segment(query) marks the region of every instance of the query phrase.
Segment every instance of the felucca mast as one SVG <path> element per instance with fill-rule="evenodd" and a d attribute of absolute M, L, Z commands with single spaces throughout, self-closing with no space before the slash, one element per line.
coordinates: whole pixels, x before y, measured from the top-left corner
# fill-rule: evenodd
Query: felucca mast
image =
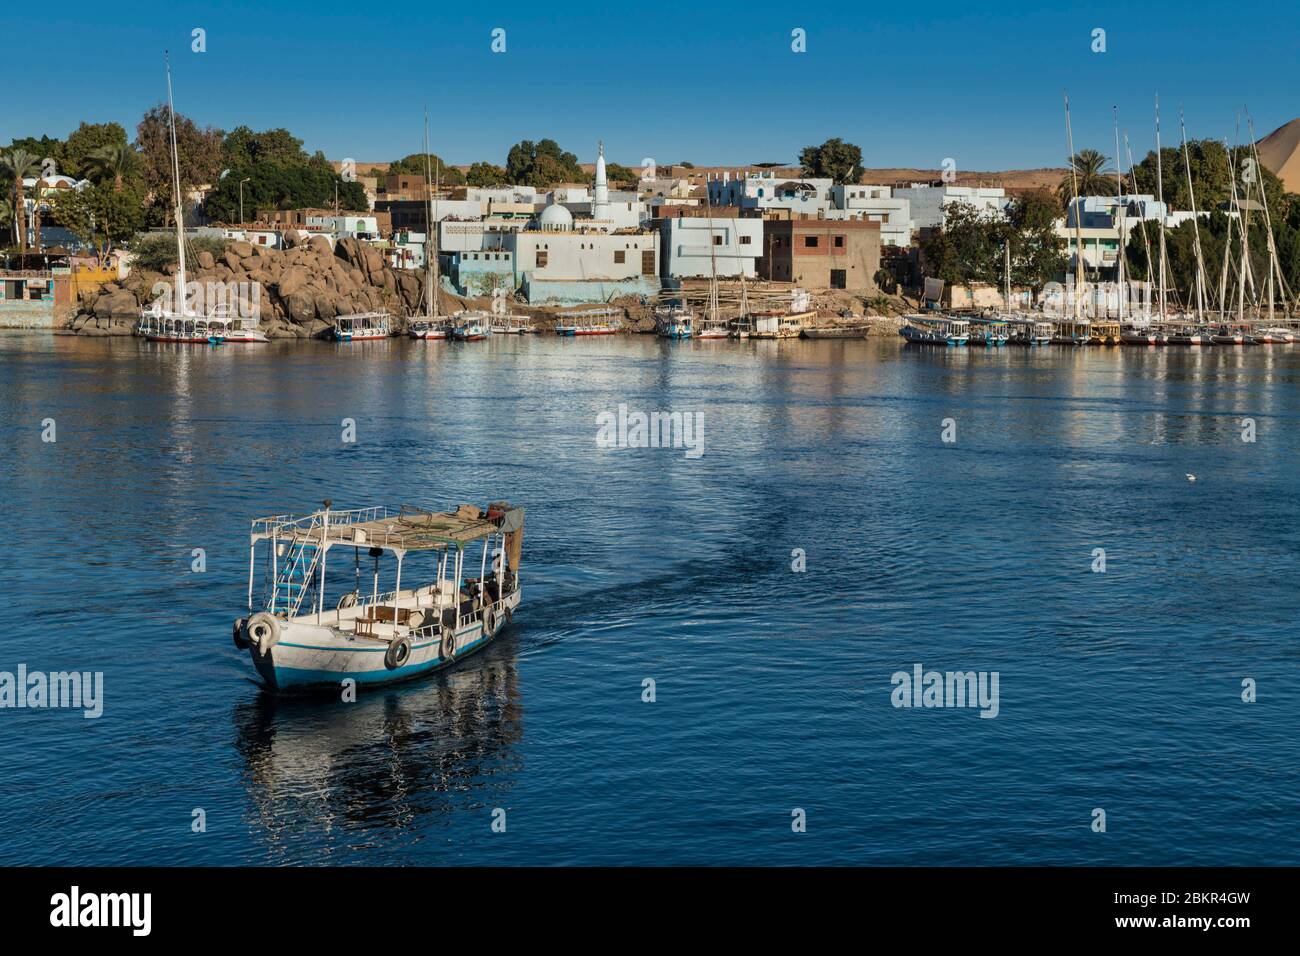
<path fill-rule="evenodd" d="M 1198 214 L 1191 173 L 1190 162 L 1183 111 L 1180 105 L 1180 131 L 1183 155 L 1192 214 L 1194 249 L 1196 260 L 1196 274 L 1195 278 L 1198 322 L 1204 322 L 1205 304 L 1205 270 L 1199 231 Z"/>
<path fill-rule="evenodd" d="M 1269 302 L 1269 317 L 1271 322 L 1274 316 L 1274 295 L 1273 276 L 1275 272 L 1282 293 L 1284 311 L 1289 311 L 1290 289 L 1282 273 L 1266 195 L 1264 191 L 1261 176 L 1261 202 L 1264 207 L 1264 212 L 1270 261 L 1270 271 L 1268 288 Z M 1253 125 L 1253 121 L 1247 109 L 1248 130 L 1251 140 L 1254 165 L 1257 172 L 1261 168 Z"/>
<path fill-rule="evenodd" d="M 1162 171 L 1163 163 L 1160 134 L 1159 99 L 1157 94 L 1155 101 L 1155 120 L 1157 192 L 1157 199 L 1160 209 L 1158 248 L 1159 256 L 1158 268 L 1159 272 L 1158 284 L 1159 313 L 1162 323 L 1166 320 L 1167 310 L 1166 281 L 1166 209 L 1164 205 Z"/>
<path fill-rule="evenodd" d="M 1146 226 L 1146 216 L 1144 208 L 1139 224 L 1144 246 L 1146 270 L 1146 280 L 1144 284 L 1144 301 L 1145 317 L 1149 324 L 1150 318 L 1150 280 L 1153 271 L 1152 262 L 1151 246 Z M 1130 175 L 1134 177 L 1133 183 L 1134 195 L 1137 195 L 1137 184 L 1131 147 L 1126 133 L 1124 139 L 1125 151 Z"/>
<path fill-rule="evenodd" d="M 1227 231 L 1225 235 L 1223 263 L 1220 279 L 1219 290 L 1219 313 L 1221 319 L 1226 318 L 1227 300 L 1228 291 L 1227 284 L 1234 217 L 1228 214 L 1227 219 Z M 1225 138 L 1223 144 L 1230 171 L 1230 205 L 1232 209 L 1237 209 L 1236 177 L 1232 167 L 1233 156 Z"/>
<path fill-rule="evenodd" d="M 1075 280 L 1074 315 L 1076 324 L 1081 320 L 1081 299 L 1084 291 L 1083 268 L 1083 252 L 1077 176 L 1077 161 L 1073 146 L 1068 93 L 1064 93 L 1064 97 L 1067 138 L 1071 176 L 1076 239 L 1075 252 Z"/>
<path fill-rule="evenodd" d="M 178 260 L 178 267 L 175 279 L 175 299 L 173 310 L 177 315 L 185 315 L 186 263 L 184 241 L 184 232 L 175 117 L 169 55 L 165 53 L 168 99 L 169 119 L 174 195 L 174 213 L 176 225 Z"/>
<path fill-rule="evenodd" d="M 439 221 L 438 216 L 438 200 L 440 196 L 440 159 L 435 174 L 434 197 L 432 201 L 433 217 L 430 226 L 433 232 L 433 249 L 434 257 L 432 273 L 433 279 L 432 306 L 432 318 L 438 318 L 439 302 L 440 270 L 438 232 Z"/>
<path fill-rule="evenodd" d="M 428 133 L 428 114 L 426 106 L 424 117 L 424 146 L 426 173 L 426 200 L 429 229 L 425 244 L 426 260 L 426 315 L 434 316 L 434 301 L 433 262 L 436 255 L 436 223 L 434 219 L 432 175 Z"/>
<path fill-rule="evenodd" d="M 1012 310 L 1011 299 L 1011 280 L 1010 276 L 1011 264 L 1009 238 L 1004 241 L 1004 298 L 1006 310 L 1009 314 Z"/>
<path fill-rule="evenodd" d="M 1118 319 L 1123 324 L 1125 300 L 1127 296 L 1127 288 L 1125 280 L 1125 264 L 1127 243 L 1126 230 L 1126 209 L 1123 199 L 1122 161 L 1120 157 L 1117 107 L 1113 107 L 1113 120 L 1115 143 L 1116 184 L 1117 188 L 1116 201 L 1116 219 L 1119 230 L 1119 246 L 1117 258 L 1117 275 Z"/>
<path fill-rule="evenodd" d="M 706 188 L 706 210 L 708 214 L 710 258 L 711 272 L 709 290 L 708 315 L 709 324 L 714 324 L 718 321 L 719 303 L 719 295 L 716 262 L 716 251 L 714 237 L 714 223 L 711 197 Z"/>

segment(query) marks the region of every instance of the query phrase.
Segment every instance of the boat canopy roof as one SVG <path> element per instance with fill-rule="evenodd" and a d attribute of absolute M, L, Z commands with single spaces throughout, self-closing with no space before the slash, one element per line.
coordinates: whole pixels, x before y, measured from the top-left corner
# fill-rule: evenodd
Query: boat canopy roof
<path fill-rule="evenodd" d="M 326 547 L 341 545 L 376 547 L 400 552 L 458 547 L 517 529 L 523 525 L 523 511 L 506 503 L 491 504 L 486 512 L 477 505 L 462 505 L 454 511 L 430 511 L 405 505 L 395 510 L 384 506 L 349 510 L 323 510 L 300 516 L 282 515 L 253 520 L 250 538 L 252 542 L 272 538 L 300 536 L 322 541 Z"/>

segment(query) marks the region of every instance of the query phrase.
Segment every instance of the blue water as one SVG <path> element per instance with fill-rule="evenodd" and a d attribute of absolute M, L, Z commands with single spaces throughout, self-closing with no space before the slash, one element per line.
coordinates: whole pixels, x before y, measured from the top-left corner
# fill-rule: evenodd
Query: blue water
<path fill-rule="evenodd" d="M 393 342 L 184 348 L 17 334 L 0 337 L 0 495 L 5 517 L 0 582 L 8 607 L 0 669 L 103 671 L 104 716 L 92 721 L 76 710 L 0 710 L 0 863 L 83 864 L 1300 864 L 1295 624 L 1300 483 L 1300 348 L 913 350 L 894 341 L 753 343 L 507 338 L 474 344 Z M 364 690 L 358 703 L 267 696 L 229 632 L 246 599 L 249 519 L 317 507 L 327 497 L 337 506 L 511 500 L 527 508 L 522 609 L 503 639 L 445 674 L 395 688 Z M 982 720 L 975 709 L 902 709 L 891 706 L 892 673 L 927 668 L 999 672 L 999 715 Z M 634 410 L 703 412 L 706 451 L 597 448 L 595 415 L 623 404 Z M 341 442 L 341 419 L 356 419 L 357 442 Z M 1258 440 L 1243 443 L 1241 417 L 1255 419 Z M 793 809 L 807 812 L 807 833 L 791 832 Z M 192 549 L 206 549 L 206 572 L 191 571 Z M 1106 810 L 1107 832 L 1092 832 L 1093 808 Z M 1241 700 L 1243 679 L 1257 681 L 1258 701 Z M 1092 572 L 1094 548 L 1106 549 L 1106 573 Z M 57 442 L 40 441 L 45 418 L 55 419 Z M 806 551 L 806 572 L 792 572 L 792 550 Z M 505 809 L 506 832 L 492 832 L 493 809 Z M 207 832 L 191 832 L 194 809 L 205 811 Z M 956 443 L 940 440 L 946 418 L 955 419 Z"/>

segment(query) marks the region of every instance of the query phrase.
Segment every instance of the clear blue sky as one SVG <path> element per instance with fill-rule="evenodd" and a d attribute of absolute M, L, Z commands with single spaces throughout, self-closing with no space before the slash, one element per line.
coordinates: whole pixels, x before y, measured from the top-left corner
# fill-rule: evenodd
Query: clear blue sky
<path fill-rule="evenodd" d="M 1300 15 L 1290 3 L 1066 2 L 809 4 L 767 2 L 537 3 L 233 2 L 145 4 L 127 0 L 113 4 L 20 4 L 6 15 L 8 92 L 0 116 L 0 143 L 22 135 L 66 136 L 81 120 L 121 122 L 132 134 L 142 112 L 165 97 L 162 50 L 172 50 L 178 111 L 213 126 L 285 127 L 331 158 L 385 161 L 419 150 L 423 105 L 431 107 L 434 150 L 457 164 L 483 159 L 501 163 L 511 143 L 550 136 L 588 162 L 602 138 L 612 160 L 633 166 L 645 158 L 706 164 L 794 161 L 801 146 L 839 135 L 862 146 L 866 165 L 934 167 L 953 156 L 960 171 L 1061 165 L 1066 151 L 1060 92 L 1070 90 L 1077 144 L 1112 153 L 1111 106 L 1117 105 L 1137 156 L 1152 146 L 1152 95 L 1160 92 L 1168 143 L 1176 140 L 1178 104 L 1186 107 L 1189 136 L 1232 137 L 1235 110 L 1247 104 L 1260 135 L 1300 115 Z M 207 53 L 191 53 L 191 29 L 207 30 Z M 807 30 L 807 53 L 791 53 L 791 30 Z M 506 29 L 506 53 L 490 52 L 492 29 Z M 1106 53 L 1091 52 L 1093 28 L 1106 29 Z"/>

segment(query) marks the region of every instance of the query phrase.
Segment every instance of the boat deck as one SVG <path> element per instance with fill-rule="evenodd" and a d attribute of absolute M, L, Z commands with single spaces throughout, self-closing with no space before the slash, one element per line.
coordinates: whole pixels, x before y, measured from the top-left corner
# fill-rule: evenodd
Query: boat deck
<path fill-rule="evenodd" d="M 399 551 L 444 549 L 450 546 L 462 547 L 469 543 L 492 537 L 501 531 L 496 523 L 479 517 L 479 509 L 471 506 L 452 512 L 428 512 L 403 509 L 395 511 L 382 507 L 333 512 L 318 512 L 305 516 L 283 515 L 259 519 L 253 522 L 252 541 L 300 536 L 329 546 L 339 544 L 378 547 Z"/>

